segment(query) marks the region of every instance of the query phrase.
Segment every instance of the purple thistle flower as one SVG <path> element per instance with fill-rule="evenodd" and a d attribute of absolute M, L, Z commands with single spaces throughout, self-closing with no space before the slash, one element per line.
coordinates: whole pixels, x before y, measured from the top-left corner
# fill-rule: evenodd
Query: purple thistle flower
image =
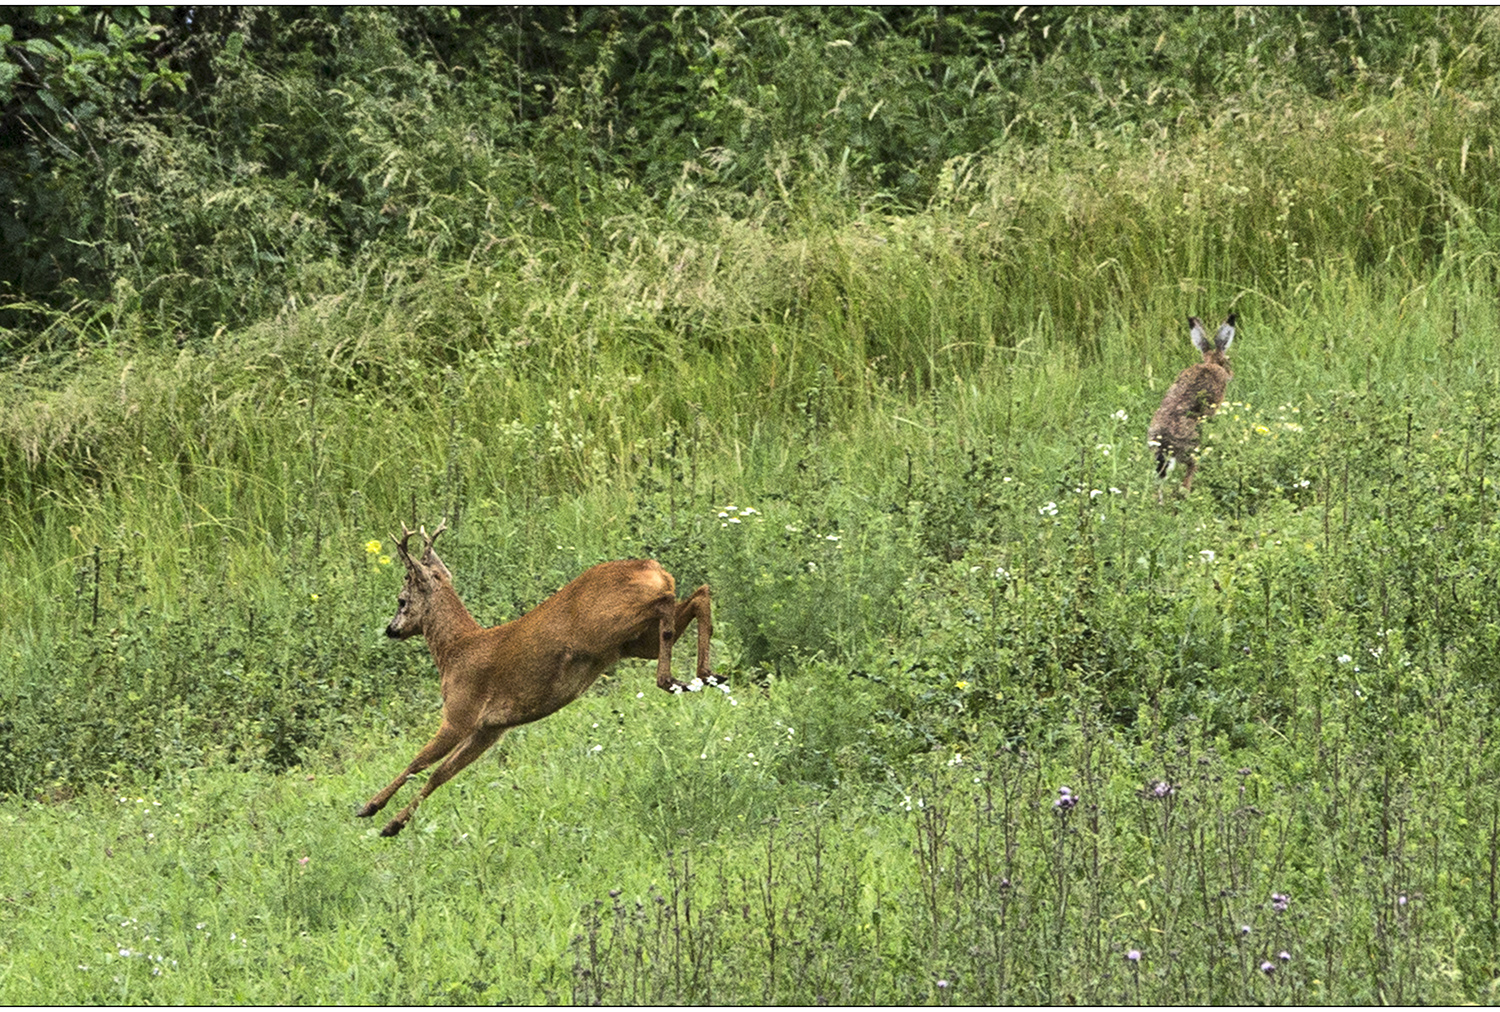
<path fill-rule="evenodd" d="M 1125 955 L 1126 959 L 1134 963 L 1139 963 L 1142 955 L 1139 949 L 1130 949 Z"/>
<path fill-rule="evenodd" d="M 1289 962 L 1292 958 L 1290 953 L 1285 950 L 1279 951 L 1278 958 L 1284 963 Z"/>
<path fill-rule="evenodd" d="M 1259 969 L 1265 974 L 1269 976 L 1275 972 L 1276 966 L 1269 961 L 1263 961 Z"/>
<path fill-rule="evenodd" d="M 1271 899 L 1273 909 L 1277 912 L 1283 912 L 1287 910 L 1290 902 L 1289 896 L 1279 893 L 1273 892 Z"/>
<path fill-rule="evenodd" d="M 1066 786 L 1059 787 L 1059 796 L 1053 803 L 1054 810 L 1066 812 L 1072 809 L 1077 804 L 1077 797 L 1073 795 L 1070 788 Z"/>

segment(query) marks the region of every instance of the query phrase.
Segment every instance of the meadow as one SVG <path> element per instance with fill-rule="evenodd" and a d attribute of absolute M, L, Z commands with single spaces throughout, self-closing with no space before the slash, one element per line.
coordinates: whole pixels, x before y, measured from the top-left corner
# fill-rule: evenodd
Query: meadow
<path fill-rule="evenodd" d="M 915 180 L 850 156 L 844 133 L 793 146 L 793 113 L 765 88 L 710 107 L 779 130 L 751 171 L 720 148 L 643 194 L 648 176 L 569 146 L 603 136 L 607 88 L 557 93 L 554 139 L 520 175 L 554 189 L 511 191 L 515 153 L 475 135 L 473 108 L 435 88 L 340 93 L 362 129 L 349 144 L 400 236 L 356 254 L 132 274 L 126 260 L 93 300 L 10 301 L 0 393 L 0 997 L 11 1003 L 1122 1003 L 1122 1004 L 1493 1002 L 1500 984 L 1500 265 L 1486 18 L 1331 97 L 1238 54 L 1233 92 L 1080 89 L 1007 125 L 986 147 L 927 159 Z M 678 696 L 654 688 L 652 664 L 625 661 L 569 708 L 513 732 L 419 809 L 393 841 L 353 814 L 433 733 L 439 714 L 436 669 L 421 643 L 382 636 L 402 580 L 390 533 L 416 523 L 449 525 L 441 552 L 474 616 L 487 625 L 521 615 L 589 565 L 611 558 L 655 557 L 683 591 L 714 587 L 714 665 L 731 685 Z M 1191 494 L 1156 480 L 1145 425 L 1174 376 L 1194 360 L 1185 317 L 1239 315 L 1228 401 L 1203 429 L 1205 448 Z M 294 188 L 291 175 L 254 190 L 256 171 L 190 210 L 247 250 L 224 207 L 253 210 Z M 293 77 L 243 78 L 237 93 L 311 117 L 317 93 Z M 142 135 L 163 166 L 191 164 L 199 139 Z M 894 129 L 876 80 L 849 128 Z M 764 57 L 719 40 L 695 58 L 741 67 Z M 1052 87 L 1066 61 L 1041 59 L 1031 88 Z M 159 254 L 171 236 L 143 230 L 136 261 Z M 783 30 L 795 72 L 821 82 Z M 908 128 L 926 108 L 890 101 Z"/>

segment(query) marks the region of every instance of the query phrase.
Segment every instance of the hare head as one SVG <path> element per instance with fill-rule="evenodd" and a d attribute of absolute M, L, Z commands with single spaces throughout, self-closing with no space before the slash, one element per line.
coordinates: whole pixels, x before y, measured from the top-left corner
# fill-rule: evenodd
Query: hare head
<path fill-rule="evenodd" d="M 1148 433 L 1148 446 L 1154 450 L 1158 476 L 1164 478 L 1178 462 L 1185 466 L 1183 489 L 1188 492 L 1197 465 L 1198 427 L 1202 420 L 1213 415 L 1224 398 L 1227 385 L 1233 374 L 1226 353 L 1235 336 L 1236 314 L 1230 313 L 1211 341 L 1202 322 L 1197 317 L 1189 317 L 1190 339 L 1203 356 L 1202 361 L 1183 370 L 1169 389 L 1151 421 Z"/>

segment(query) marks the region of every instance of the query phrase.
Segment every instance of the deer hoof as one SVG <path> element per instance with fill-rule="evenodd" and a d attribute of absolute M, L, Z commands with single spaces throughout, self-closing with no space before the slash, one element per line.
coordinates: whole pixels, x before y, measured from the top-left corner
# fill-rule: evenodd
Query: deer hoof
<path fill-rule="evenodd" d="M 367 803 L 358 809 L 355 814 L 355 818 L 367 818 L 373 816 L 379 809 L 371 804 Z"/>
<path fill-rule="evenodd" d="M 380 835 L 387 838 L 396 836 L 404 827 L 404 823 L 396 820 L 393 820 L 381 830 Z"/>

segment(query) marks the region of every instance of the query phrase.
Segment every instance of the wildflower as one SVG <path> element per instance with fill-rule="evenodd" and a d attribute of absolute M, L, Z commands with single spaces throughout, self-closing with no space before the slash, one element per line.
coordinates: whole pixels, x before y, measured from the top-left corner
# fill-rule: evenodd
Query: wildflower
<path fill-rule="evenodd" d="M 955 683 L 957 688 L 961 690 L 965 690 L 969 688 L 970 682 L 963 680 L 961 680 Z"/>
<path fill-rule="evenodd" d="M 946 979 L 940 979 L 936 982 L 936 986 L 940 989 L 946 989 L 950 986 L 950 982 Z"/>
<path fill-rule="evenodd" d="M 592 747 L 591 751 L 595 753 L 602 752 L 603 748 L 602 744 L 597 744 Z"/>
<path fill-rule="evenodd" d="M 1260 970 L 1268 976 L 1274 973 L 1276 968 L 1275 965 L 1268 961 L 1263 961 L 1260 966 Z"/>
<path fill-rule="evenodd" d="M 1056 516 L 1058 513 L 1058 505 L 1054 502 L 1050 501 L 1039 508 L 1039 514 L 1047 516 Z"/>
<path fill-rule="evenodd" d="M 391 563 L 391 558 L 387 555 L 381 555 L 378 560 L 378 564 L 382 566 L 389 566 Z"/>
<path fill-rule="evenodd" d="M 309 593 L 309 600 L 312 602 L 317 602 L 319 599 L 319 595 L 315 593 Z"/>
<path fill-rule="evenodd" d="M 1163 799 L 1175 793 L 1175 787 L 1165 781 L 1157 781 L 1151 789 L 1151 796 L 1156 799 Z"/>
<path fill-rule="evenodd" d="M 1112 418 L 1121 423 L 1125 423 L 1128 422 L 1128 414 L 1124 409 L 1120 409 L 1113 413 Z"/>
<path fill-rule="evenodd" d="M 1207 549 L 1203 550 L 1198 553 L 1202 556 L 1205 562 L 1210 563 L 1214 562 L 1216 558 L 1216 553 L 1212 550 Z"/>
<path fill-rule="evenodd" d="M 302 866 L 306 866 L 310 861 L 310 856 L 304 856 L 299 859 L 298 863 Z"/>
<path fill-rule="evenodd" d="M 1116 495 L 1123 494 L 1121 489 L 1117 487 L 1111 486 L 1110 485 L 1109 492 Z"/>
<path fill-rule="evenodd" d="M 1242 937 L 1247 937 L 1251 933 L 1251 929 L 1249 925 L 1242 925 L 1240 931 Z"/>
<path fill-rule="evenodd" d="M 365 548 L 367 554 L 373 555 L 379 553 L 381 546 L 381 542 L 378 540 L 372 540 L 366 543 Z"/>
<path fill-rule="evenodd" d="M 996 580 L 1003 582 L 1008 582 L 1012 577 L 1011 573 L 1002 566 L 997 566 L 994 575 Z"/>
<path fill-rule="evenodd" d="M 1254 428 L 1255 433 L 1262 435 L 1266 435 L 1270 432 L 1269 428 L 1262 424 L 1257 424 Z"/>
<path fill-rule="evenodd" d="M 1133 963 L 1140 963 L 1142 953 L 1137 949 L 1129 949 L 1125 955 L 1125 958 Z"/>
<path fill-rule="evenodd" d="M 1279 893 L 1273 892 L 1271 899 L 1273 909 L 1277 912 L 1283 912 L 1287 910 L 1290 902 L 1289 896 Z"/>
<path fill-rule="evenodd" d="M 1337 658 L 1337 662 L 1340 664 L 1347 664 L 1352 661 L 1352 657 L 1346 653 L 1342 653 Z"/>
<path fill-rule="evenodd" d="M 1070 788 L 1066 786 L 1059 787 L 1059 797 L 1052 803 L 1055 810 L 1065 813 L 1071 810 L 1077 804 L 1077 798 L 1072 793 Z"/>
<path fill-rule="evenodd" d="M 835 534 L 830 534 L 825 537 L 825 540 L 831 542 L 836 543 L 840 541 L 841 537 Z"/>
<path fill-rule="evenodd" d="M 1292 958 L 1290 953 L 1285 950 L 1281 950 L 1278 955 L 1279 960 L 1284 963 L 1289 962 Z"/>

